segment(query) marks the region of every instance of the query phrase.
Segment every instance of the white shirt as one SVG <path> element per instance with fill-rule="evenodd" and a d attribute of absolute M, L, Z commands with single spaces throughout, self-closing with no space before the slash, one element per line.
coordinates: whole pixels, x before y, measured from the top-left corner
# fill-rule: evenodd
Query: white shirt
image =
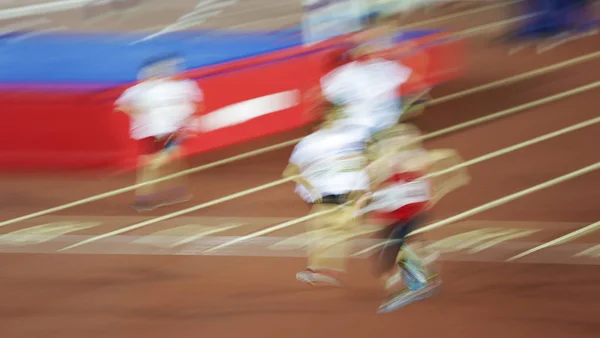
<path fill-rule="evenodd" d="M 396 62 L 388 61 L 384 59 L 374 59 L 365 61 L 355 61 L 336 68 L 321 79 L 321 86 L 324 96 L 332 103 L 343 106 L 344 118 L 337 123 L 346 124 L 363 125 L 373 133 L 392 126 L 396 124 L 403 113 L 398 93 L 399 87 L 408 80 L 412 72 L 411 69 Z"/>
<path fill-rule="evenodd" d="M 345 128 L 322 129 L 302 139 L 295 147 L 290 158 L 290 163 L 299 167 L 301 175 L 323 196 L 344 194 L 352 191 L 367 190 L 369 186 L 369 179 L 365 170 L 366 160 L 364 153 L 368 132 L 365 128 L 347 127 Z M 320 196 L 313 196 L 311 191 L 299 183 L 295 189 L 302 199 L 310 203 Z"/>
<path fill-rule="evenodd" d="M 127 105 L 139 113 L 131 119 L 130 136 L 135 139 L 142 139 L 147 137 L 168 135 L 176 131 L 183 126 L 185 119 L 193 115 L 196 109 L 196 103 L 203 101 L 203 93 L 194 81 L 188 80 L 159 79 L 146 81 L 140 83 L 127 89 L 116 102 L 117 105 Z"/>

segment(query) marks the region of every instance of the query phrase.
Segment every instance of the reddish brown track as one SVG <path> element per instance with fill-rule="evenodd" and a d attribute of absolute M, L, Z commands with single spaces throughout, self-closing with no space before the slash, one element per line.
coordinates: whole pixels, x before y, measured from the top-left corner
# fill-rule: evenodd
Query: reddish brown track
<path fill-rule="evenodd" d="M 445 283 L 439 296 L 387 315 L 375 315 L 381 293 L 366 260 L 353 260 L 348 288 L 330 290 L 309 288 L 296 282 L 293 275 L 306 264 L 303 258 L 222 256 L 0 254 L 0 336 L 8 338 L 155 337 L 241 337 L 252 338 L 339 337 L 352 338 L 385 336 L 505 338 L 509 336 L 528 338 L 597 337 L 600 327 L 598 308 L 600 301 L 600 258 L 576 259 L 571 256 L 600 242 L 600 236 L 592 234 L 535 254 L 521 263 L 501 263 L 503 259 L 600 219 L 599 173 L 592 173 L 518 200 L 426 235 L 433 240 L 483 228 L 538 230 L 535 234 L 475 253 L 448 253 L 443 273 Z M 437 208 L 435 218 L 441 219 L 599 161 L 597 145 L 598 125 L 544 142 L 470 168 L 473 183 L 445 199 Z M 595 90 L 434 140 L 427 146 L 456 148 L 468 159 L 598 116 L 599 92 Z M 589 83 L 600 78 L 600 61 L 593 61 L 530 80 L 492 90 L 430 108 L 418 123 L 425 131 L 432 131 Z M 6 175 L 2 177 L 1 220 L 14 217 L 133 183 L 130 176 L 99 180 L 86 174 L 63 176 L 59 174 L 33 176 Z M 437 97 L 594 51 L 600 47 L 592 38 L 540 55 L 527 51 L 509 58 L 504 47 L 490 47 L 481 39 L 470 43 L 470 71 L 462 78 L 435 90 Z M 289 156 L 288 148 L 192 176 L 191 184 L 197 198 L 187 204 L 154 211 L 150 216 L 167 213 L 277 179 Z M 189 215 L 247 218 L 260 217 L 298 217 L 308 211 L 294 194 L 289 184 Z M 53 215 L 0 228 L 2 234 L 61 219 L 108 220 L 103 225 L 76 233 L 85 235 L 103 233 L 138 221 L 137 215 L 126 206 L 132 196 L 123 195 L 67 210 Z M 304 131 L 297 131 L 193 159 L 192 166 L 301 135 Z M 144 236 L 171 227 L 188 223 L 190 219 L 181 218 L 133 231 L 132 235 Z M 300 224 L 272 236 L 290 236 L 303 232 Z M 231 236 L 248 232 L 239 228 L 226 233 Z"/>

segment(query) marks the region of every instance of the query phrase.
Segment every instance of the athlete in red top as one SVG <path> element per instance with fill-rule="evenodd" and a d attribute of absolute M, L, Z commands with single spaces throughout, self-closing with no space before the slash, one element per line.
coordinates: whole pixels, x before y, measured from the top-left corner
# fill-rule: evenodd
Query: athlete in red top
<path fill-rule="evenodd" d="M 418 172 L 400 171 L 394 173 L 379 186 L 379 189 L 394 189 L 397 185 L 401 190 L 400 186 L 404 187 L 411 182 L 414 187 L 417 183 L 424 188 L 420 193 L 426 196 L 425 198 L 416 200 L 412 199 L 408 199 L 404 202 L 398 201 L 402 204 L 397 206 L 397 208 L 388 211 L 386 210 L 374 210 L 371 215 L 372 217 L 388 223 L 389 224 L 410 219 L 418 215 L 426 212 L 429 208 L 430 201 L 428 196 L 430 195 L 428 180 L 423 178 L 424 174 Z M 411 191 L 414 196 L 419 193 L 418 191 Z"/>
<path fill-rule="evenodd" d="M 371 192 L 357 202 L 356 209 L 360 208 L 359 214 L 370 213 L 372 217 L 385 222 L 387 226 L 376 237 L 385 241 L 380 247 L 376 259 L 376 273 L 384 282 L 389 297 L 380 307 L 378 312 L 389 312 L 420 299 L 427 298 L 434 294 L 439 285 L 439 281 L 432 272 L 425 267 L 425 262 L 410 250 L 405 244 L 406 236 L 424 222 L 429 209 L 432 194 L 430 182 L 426 177 L 429 155 L 427 151 L 419 147 L 410 146 L 400 151 L 396 151 L 401 144 L 413 142 L 416 135 L 409 128 L 402 131 L 402 135 L 390 138 L 376 145 L 379 149 L 373 151 L 374 159 L 368 169 L 372 181 Z"/>

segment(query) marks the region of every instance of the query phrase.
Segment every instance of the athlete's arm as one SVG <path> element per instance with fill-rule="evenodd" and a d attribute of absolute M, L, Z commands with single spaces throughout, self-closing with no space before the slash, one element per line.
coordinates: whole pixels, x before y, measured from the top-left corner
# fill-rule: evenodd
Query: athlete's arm
<path fill-rule="evenodd" d="M 300 175 L 300 170 L 298 166 L 290 163 L 285 169 L 282 175 L 285 178 L 292 178 L 292 179 L 295 183 L 303 185 L 305 187 L 311 191 L 317 191 L 315 187 L 310 184 L 305 178 Z"/>
<path fill-rule="evenodd" d="M 121 96 L 114 103 L 115 107 L 115 111 L 119 111 L 124 113 L 131 117 L 135 116 L 139 113 L 134 107 L 134 103 L 139 94 L 137 89 L 135 86 L 129 88 L 123 92 Z"/>
<path fill-rule="evenodd" d="M 330 111 L 335 105 L 326 98 L 322 93 L 320 85 L 317 85 L 312 88 L 308 90 L 304 96 L 304 99 L 306 103 L 306 112 L 312 116 L 316 116 L 318 120 L 326 119 L 326 113 Z"/>
<path fill-rule="evenodd" d="M 295 183 L 303 186 L 307 189 L 316 197 L 315 202 L 319 201 L 321 197 L 321 192 L 316 189 L 310 182 L 300 175 L 300 170 L 298 166 L 292 163 L 290 163 L 285 169 L 282 175 L 285 178 L 291 178 Z"/>
<path fill-rule="evenodd" d="M 380 185 L 384 181 L 390 176 L 391 172 L 392 161 L 395 154 L 391 153 L 383 156 L 377 159 L 368 165 L 366 169 L 367 174 L 370 180 L 370 190 L 376 190 Z"/>
<path fill-rule="evenodd" d="M 359 197 L 357 199 L 352 208 L 352 215 L 357 216 L 358 216 L 359 211 L 365 207 L 371 200 L 373 195 L 370 191 L 363 194 Z"/>
<path fill-rule="evenodd" d="M 204 103 L 204 93 L 202 90 L 195 81 L 188 79 L 189 80 L 185 80 L 188 85 L 188 95 L 190 100 L 195 103 L 196 107 L 196 113 L 203 113 L 205 108 Z"/>
<path fill-rule="evenodd" d="M 135 117 L 136 116 L 140 113 L 131 106 L 126 104 L 121 104 L 123 105 L 116 105 L 114 109 L 117 112 L 121 112 L 127 115 L 131 118 Z"/>

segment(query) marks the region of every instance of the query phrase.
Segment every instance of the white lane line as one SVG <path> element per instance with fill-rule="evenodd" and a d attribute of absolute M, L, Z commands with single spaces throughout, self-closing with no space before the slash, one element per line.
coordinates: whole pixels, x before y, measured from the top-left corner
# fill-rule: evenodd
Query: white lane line
<path fill-rule="evenodd" d="M 572 257 L 579 257 L 600 258 L 600 244 L 591 247 L 585 250 L 579 252 Z"/>
<path fill-rule="evenodd" d="M 232 240 L 235 236 L 207 236 L 179 247 L 169 248 L 169 244 L 173 241 L 172 236 L 153 236 L 148 242 L 154 246 L 144 245 L 131 240 L 138 236 L 116 236 L 101 244 L 65 253 L 75 255 L 112 255 L 165 256 L 190 256 L 253 257 L 307 258 L 307 250 L 302 246 L 292 246 L 274 251 L 273 247 L 288 237 L 260 237 L 244 243 L 240 245 L 216 252 L 207 253 L 205 249 L 220 243 Z M 517 241 L 503 242 L 486 251 L 474 252 L 467 247 L 436 246 L 436 240 L 430 240 L 423 243 L 427 247 L 438 247 L 444 253 L 439 260 L 446 262 L 502 262 L 504 257 L 540 244 L 540 241 Z M 543 256 L 534 261 L 526 260 L 511 261 L 511 263 L 540 264 L 593 265 L 600 265 L 597 253 L 590 252 L 590 257 L 576 254 L 582 251 L 582 244 L 566 244 L 560 247 L 560 251 L 563 256 L 569 256 L 575 258 L 567 261 L 563 260 L 557 261 L 553 259 L 553 255 Z M 80 240 L 86 236 L 65 235 L 57 238 L 53 238 L 50 245 L 20 246 L 0 245 L 0 254 L 56 254 L 53 248 L 58 244 L 64 244 Z M 351 240 L 351 245 L 357 250 L 377 244 L 378 240 L 363 238 Z M 351 256 L 350 259 L 368 259 L 373 253 L 368 253 L 361 255 Z"/>
<path fill-rule="evenodd" d="M 96 227 L 102 224 L 101 222 L 88 222 L 82 221 L 80 222 L 56 222 L 38 225 L 33 227 L 17 230 L 0 236 L 0 244 L 17 245 L 39 244 L 40 243 L 46 242 L 58 237 L 63 236 L 68 233 L 75 232 Z"/>
<path fill-rule="evenodd" d="M 535 13 L 533 14 L 524 15 L 504 20 L 483 25 L 464 30 L 458 34 L 462 37 L 470 37 L 484 32 L 503 27 L 509 25 L 537 16 L 539 14 Z"/>
<path fill-rule="evenodd" d="M 147 182 L 132 185 L 95 195 L 72 202 L 0 222 L 0 227 L 60 211 L 81 205 L 86 204 L 125 193 L 129 192 L 144 186 L 155 184 L 179 177 L 206 170 L 226 164 L 230 163 L 294 145 L 302 138 L 298 138 L 259 149 L 220 160 L 165 176 L 161 178 Z M 538 106 L 559 100 L 569 96 L 576 95 L 600 86 L 600 81 L 586 85 L 558 94 L 554 95 L 522 105 L 479 118 L 431 133 L 424 136 L 431 138 L 473 126 L 482 123 L 513 114 Z M 444 97 L 437 99 L 441 101 Z M 450 94 L 455 96 L 456 99 L 456 94 Z"/>
<path fill-rule="evenodd" d="M 22 21 L 8 25 L 0 27 L 0 35 L 2 35 L 26 29 L 29 29 L 33 27 L 51 23 L 51 21 L 45 18 L 38 18 L 29 20 L 25 21 Z"/>
<path fill-rule="evenodd" d="M 426 26 L 430 24 L 453 19 L 474 14 L 476 14 L 498 8 L 506 7 L 507 6 L 522 2 L 522 0 L 517 0 L 515 1 L 509 1 L 496 4 L 489 5 L 478 8 L 462 11 L 430 19 L 420 21 L 416 23 L 409 24 L 400 26 L 399 29 L 409 29 L 417 27 L 421 27 Z"/>
<path fill-rule="evenodd" d="M 91 0 L 63 0 L 61 1 L 56 1 L 26 6 L 17 7 L 1 10 L 0 11 L 0 20 L 5 20 L 30 16 L 47 14 L 75 9 L 82 7 Z"/>
<path fill-rule="evenodd" d="M 25 34 L 22 34 L 16 37 L 7 40 L 7 43 L 17 43 L 26 39 L 31 38 L 42 35 L 52 33 L 52 32 L 63 31 L 67 30 L 67 26 L 57 26 L 59 27 L 54 27 L 46 29 L 33 31 Z"/>
<path fill-rule="evenodd" d="M 495 151 L 491 152 L 487 154 L 461 163 L 453 167 L 432 173 L 431 176 L 434 177 L 444 175 L 457 170 L 480 163 L 511 152 L 551 139 L 562 135 L 600 123 L 600 117 L 598 117 L 593 119 L 587 120 L 568 127 L 557 130 L 511 146 Z"/>
<path fill-rule="evenodd" d="M 478 8 L 461 11 L 425 20 L 415 23 L 399 26 L 398 29 L 409 29 L 417 27 L 421 27 L 438 22 L 459 18 L 465 16 L 476 14 L 498 8 L 504 7 L 516 3 L 523 1 L 521 0 L 515 0 L 486 6 Z M 266 23 L 274 21 L 288 20 L 292 18 L 301 16 L 301 13 L 289 13 L 287 14 L 251 21 L 244 22 L 244 23 L 226 27 L 229 29 L 234 29 Z M 267 8 L 262 7 L 255 10 L 242 10 L 231 13 L 230 17 L 236 17 L 254 12 L 258 12 L 266 10 Z M 138 30 L 138 32 L 144 32 L 165 29 L 165 25 L 159 25 L 157 26 L 149 27 L 142 30 Z M 286 7 L 291 5 L 289 4 L 281 4 L 275 3 L 270 8 L 275 6 L 280 7 Z M 199 24 L 203 22 L 198 22 Z"/>
<path fill-rule="evenodd" d="M 432 177 L 447 173 L 464 167 L 482 162 L 522 148 L 564 134 L 561 129 L 559 131 L 547 134 L 540 137 L 493 152 L 460 164 L 439 172 L 435 172 L 427 176 Z M 229 243 L 224 243 L 216 247 L 209 249 L 209 252 L 224 248 L 231 245 L 285 228 L 324 215 L 335 212 L 344 206 L 340 207 L 318 213 L 310 214 L 304 217 L 282 223 L 233 240 Z M 459 215 L 454 217 L 462 217 L 465 215 L 470 216 L 469 213 L 475 210 L 477 214 L 497 205 L 492 203 L 506 203 L 511 200 L 522 196 L 518 193 L 509 196 L 512 198 L 503 199 L 489 203 L 465 213 Z M 600 122 L 600 117 L 566 128 L 568 131 L 572 131 Z M 439 226 L 445 225 L 448 220 L 455 222 L 455 218 L 451 218 L 446 220 L 437 222 L 433 224 L 420 229 L 412 233 L 413 234 L 425 231 L 422 229 L 432 229 Z M 551 183 L 550 186 L 557 183 Z M 459 218 L 457 220 L 463 219 Z"/>
<path fill-rule="evenodd" d="M 429 104 L 439 104 L 491 89 L 493 89 L 511 84 L 545 74 L 554 71 L 572 66 L 584 62 L 590 61 L 600 57 L 600 51 L 587 54 L 582 56 L 567 60 L 551 65 L 537 69 L 489 83 L 438 98 L 432 99 Z"/>
<path fill-rule="evenodd" d="M 92 237 L 84 241 L 71 245 L 58 251 L 64 251 L 109 237 L 137 229 L 166 220 L 170 219 L 198 210 L 241 197 L 275 186 L 291 181 L 291 178 L 286 178 L 263 185 L 249 189 L 211 201 L 207 202 L 188 208 L 184 209 L 155 218 L 128 226 L 123 228 L 100 235 Z"/>
<path fill-rule="evenodd" d="M 571 59 L 552 65 L 542 68 L 489 83 L 438 98 L 433 99 L 426 104 L 429 106 L 436 105 L 489 89 L 505 85 L 544 74 L 556 70 L 574 65 L 583 62 L 592 60 L 600 56 L 600 52 L 595 52 Z M 166 180 L 201 171 L 239 160 L 286 147 L 296 143 L 302 138 L 298 138 L 293 140 L 287 141 L 246 153 L 238 155 L 218 161 L 209 164 L 188 169 L 184 171 L 166 176 L 162 178 L 147 183 L 126 187 L 127 190 L 120 189 L 109 192 L 117 194 L 124 193 L 145 185 L 153 184 L 162 182 Z M 88 202 L 90 200 L 86 198 L 86 202 L 78 201 L 73 203 L 80 203 L 73 206 Z M 45 213 L 50 213 L 46 209 Z"/>
<path fill-rule="evenodd" d="M 177 241 L 168 247 L 172 248 L 183 245 L 196 241 L 201 238 L 212 235 L 213 234 L 230 230 L 237 228 L 244 224 L 235 224 L 223 226 L 216 228 L 213 227 L 212 229 L 208 228 L 203 231 L 191 236 L 187 236 Z"/>
<path fill-rule="evenodd" d="M 182 215 L 218 204 L 222 203 L 260 191 L 264 190 L 292 181 L 293 178 L 285 178 L 246 190 L 192 207 L 158 217 L 98 236 L 81 243 L 65 248 L 65 250 L 82 245 L 111 236 L 119 234 Z M 562 135 L 562 134 L 586 127 L 595 123 L 600 122 L 600 117 L 595 119 L 589 120 L 563 129 L 567 131 L 560 130 L 522 143 L 511 146 L 466 162 L 468 166 L 503 155 L 512 151 Z M 300 223 L 303 221 L 295 220 L 283 223 L 286 226 L 279 225 L 272 228 L 279 229 Z M 465 163 L 463 163 L 443 171 L 444 174 L 450 171 L 459 169 L 465 167 Z M 423 136 L 422 138 L 427 139 L 444 133 L 435 132 Z M 266 229 L 255 233 L 260 234 L 269 229 Z M 310 217 L 307 219 L 312 219 L 315 214 L 304 217 Z M 454 131 L 457 129 L 453 127 L 448 129 Z M 432 177 L 438 173 L 431 173 Z M 338 209 L 333 209 L 328 212 L 331 212 Z"/>
<path fill-rule="evenodd" d="M 192 11 L 178 18 L 176 22 L 170 25 L 165 26 L 164 28 L 157 32 L 135 41 L 129 44 L 131 45 L 146 41 L 171 32 L 183 30 L 183 29 L 199 25 L 209 18 L 219 14 L 226 8 L 237 4 L 238 0 L 203 0 L 198 2 Z"/>
<path fill-rule="evenodd" d="M 596 228 L 600 227 L 600 221 L 598 221 L 582 228 L 550 241 L 540 245 L 507 259 L 506 261 L 513 261 L 541 250 L 561 243 L 575 239 L 592 231 L 596 231 Z"/>
<path fill-rule="evenodd" d="M 439 136 L 439 133 L 446 134 L 484 123 L 504 117 L 512 115 L 519 112 L 540 106 L 563 99 L 564 98 L 579 94 L 584 92 L 590 90 L 600 87 L 600 81 L 598 81 L 585 85 L 540 99 L 536 100 L 508 109 L 488 115 L 447 128 L 428 134 L 429 137 L 435 137 Z"/>
<path fill-rule="evenodd" d="M 254 13 L 263 13 L 267 10 L 271 10 L 276 9 L 281 12 L 281 8 L 289 7 L 293 7 L 290 11 L 295 11 L 299 8 L 299 4 L 281 2 L 283 3 L 273 3 L 266 7 L 254 7 L 241 9 L 237 9 L 224 13 L 219 18 L 225 20 L 235 18 L 244 18 L 248 16 L 257 15 Z M 148 27 L 134 31 L 134 32 L 139 33 L 144 33 L 156 31 L 159 31 L 165 27 L 165 23 L 161 25 L 159 25 Z M 234 26 L 228 26 L 225 28 L 230 29 L 236 27 Z"/>
<path fill-rule="evenodd" d="M 534 186 L 492 201 L 443 220 L 436 222 L 416 230 L 408 235 L 411 236 L 421 233 L 430 231 L 438 228 L 464 219 L 512 201 L 519 198 L 527 195 L 553 186 L 568 180 L 587 174 L 596 170 L 600 169 L 600 162 L 591 165 Z M 362 250 L 354 255 L 360 255 L 377 248 L 385 244 L 385 241 L 369 248 Z"/>

